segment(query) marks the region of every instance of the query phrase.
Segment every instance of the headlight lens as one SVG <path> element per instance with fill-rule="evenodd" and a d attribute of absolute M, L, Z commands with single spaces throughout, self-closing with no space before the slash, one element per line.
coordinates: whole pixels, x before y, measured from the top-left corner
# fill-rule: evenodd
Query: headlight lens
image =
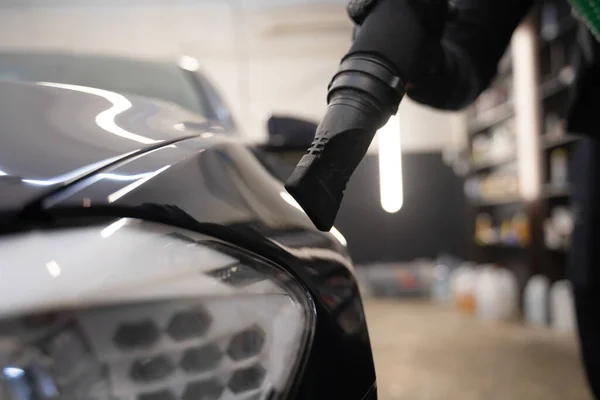
<path fill-rule="evenodd" d="M 89 399 L 192 400 L 265 398 L 272 392 L 281 394 L 287 388 L 310 336 L 314 322 L 311 302 L 294 280 L 282 270 L 252 255 L 198 234 L 167 226 L 133 220 L 121 220 L 107 227 L 93 227 L 15 235 L 0 242 L 0 257 L 11 262 L 14 268 L 3 268 L 0 289 L 7 301 L 0 305 L 0 355 L 2 391 L 0 398 L 17 399 Z"/>

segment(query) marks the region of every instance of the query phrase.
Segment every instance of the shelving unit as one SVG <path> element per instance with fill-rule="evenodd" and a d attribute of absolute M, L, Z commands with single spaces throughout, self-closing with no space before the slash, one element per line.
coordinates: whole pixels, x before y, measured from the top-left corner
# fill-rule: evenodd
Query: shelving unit
<path fill-rule="evenodd" d="M 504 243 L 494 243 L 492 244 L 477 244 L 477 246 L 484 248 L 500 248 L 514 250 L 527 250 L 527 246 L 525 245 L 516 244 Z"/>
<path fill-rule="evenodd" d="M 561 186 L 557 187 L 552 185 L 545 185 L 544 188 L 543 195 L 546 199 L 557 198 L 567 198 L 571 196 L 571 191 L 569 186 Z"/>
<path fill-rule="evenodd" d="M 493 127 L 509 118 L 514 117 L 514 110 L 512 104 L 508 103 L 503 103 L 505 104 L 500 104 L 491 109 L 484 111 L 479 115 L 475 119 L 470 125 L 469 130 L 473 135 L 485 130 Z"/>
<path fill-rule="evenodd" d="M 514 59 L 509 48 L 500 63 L 498 75 L 489 89 L 484 92 L 469 111 L 468 136 L 469 165 L 466 188 L 470 200 L 473 222 L 473 237 L 472 256 L 474 261 L 481 264 L 496 263 L 518 270 L 523 270 L 525 265 L 519 265 L 518 260 L 527 259 L 529 236 L 522 225 L 520 233 L 510 231 L 507 227 L 516 216 L 526 216 L 526 204 L 518 189 L 519 185 L 517 169 L 516 113 L 513 92 Z"/>
<path fill-rule="evenodd" d="M 473 243 L 472 252 L 474 261 L 483 264 L 498 264 L 515 270 L 521 283 L 534 274 L 544 274 L 552 280 L 564 278 L 569 240 L 548 240 L 550 231 L 565 239 L 564 220 L 569 211 L 571 192 L 565 169 L 564 155 L 568 159 L 579 138 L 565 131 L 566 100 L 575 74 L 569 63 L 568 51 L 574 46 L 577 23 L 570 13 L 570 8 L 566 0 L 547 0 L 540 3 L 520 28 L 520 45 L 514 36 L 512 45 L 500 64 L 497 78 L 481 96 L 469 112 L 468 135 L 469 170 L 466 180 L 466 192 L 470 200 L 473 218 Z M 556 224 L 556 209 L 564 225 L 559 233 L 552 231 Z M 503 185 L 511 190 L 499 198 Z M 511 238 L 511 243 L 506 243 L 502 236 Z M 519 223 L 513 223 L 515 216 L 520 216 Z M 481 243 L 482 236 L 492 243 Z M 529 174 L 530 170 L 538 170 L 539 174 Z M 499 176 L 497 184 L 489 181 Z M 512 188 L 520 187 L 516 194 Z"/>
<path fill-rule="evenodd" d="M 507 198 L 485 199 L 478 199 L 472 201 L 472 205 L 477 208 L 494 207 L 498 206 L 502 206 L 514 204 L 523 204 L 524 202 L 523 198 L 519 197 L 505 197 Z"/>
<path fill-rule="evenodd" d="M 488 160 L 480 162 L 475 162 L 471 164 L 471 173 L 477 173 L 482 172 L 502 166 L 508 164 L 516 162 L 516 155 L 509 155 L 500 159 L 496 159 Z"/>
<path fill-rule="evenodd" d="M 574 73 L 569 54 L 576 44 L 577 23 L 570 13 L 569 6 L 565 0 L 547 0 L 539 6 L 537 11 L 540 33 L 540 43 L 538 53 L 540 61 L 540 100 L 544 129 L 541 140 L 542 168 L 543 177 L 542 186 L 541 228 L 544 236 L 542 247 L 542 268 L 541 272 L 553 279 L 564 278 L 569 246 L 568 230 L 561 226 L 560 218 L 572 218 L 571 203 L 572 190 L 571 192 L 568 167 L 574 146 L 579 139 L 577 136 L 569 135 L 565 128 L 565 122 L 570 84 L 574 81 Z M 559 236 L 562 240 L 556 240 Z"/>
<path fill-rule="evenodd" d="M 546 150 L 567 145 L 569 145 L 578 141 L 579 137 L 572 135 L 565 134 L 559 137 L 553 138 L 543 138 L 543 148 Z"/>

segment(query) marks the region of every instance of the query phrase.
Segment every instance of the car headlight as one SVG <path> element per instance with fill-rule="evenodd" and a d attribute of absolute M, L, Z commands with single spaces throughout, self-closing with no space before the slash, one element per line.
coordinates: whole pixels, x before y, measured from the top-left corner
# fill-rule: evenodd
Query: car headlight
<path fill-rule="evenodd" d="M 0 331 L 1 399 L 117 399 L 160 400 L 261 399 L 286 392 L 312 334 L 314 319 L 312 302 L 297 283 L 285 271 L 258 257 L 199 234 L 168 226 L 134 220 L 122 219 L 109 226 L 33 232 L 6 237 L 0 243 L 0 256 L 11 263 L 12 268 L 3 268 L 0 286 L 4 301 L 0 305 Z"/>

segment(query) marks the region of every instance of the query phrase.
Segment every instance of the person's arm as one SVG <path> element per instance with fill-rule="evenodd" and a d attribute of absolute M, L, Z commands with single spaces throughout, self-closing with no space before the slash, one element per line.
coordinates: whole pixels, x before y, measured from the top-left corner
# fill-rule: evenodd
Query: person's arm
<path fill-rule="evenodd" d="M 497 71 L 497 66 L 509 43 L 513 32 L 532 6 L 533 0 L 460 0 L 455 2 L 458 9 L 457 16 L 446 25 L 438 51 L 443 54 L 432 70 L 411 81 L 407 93 L 413 100 L 436 108 L 448 110 L 458 110 L 471 104 L 490 83 Z"/>
<path fill-rule="evenodd" d="M 339 69 L 330 82 L 327 98 L 328 108 L 317 129 L 314 141 L 286 182 L 285 187 L 321 231 L 331 229 L 340 205 L 347 182 L 365 154 L 376 133 L 398 110 L 398 105 L 406 93 L 416 101 L 438 108 L 450 110 L 463 108 L 472 102 L 490 82 L 496 71 L 496 67 L 510 40 L 513 31 L 529 9 L 533 0 L 455 0 L 456 12 L 449 11 L 449 0 L 352 0 L 347 10 L 360 27 L 348 52 L 342 59 Z"/>

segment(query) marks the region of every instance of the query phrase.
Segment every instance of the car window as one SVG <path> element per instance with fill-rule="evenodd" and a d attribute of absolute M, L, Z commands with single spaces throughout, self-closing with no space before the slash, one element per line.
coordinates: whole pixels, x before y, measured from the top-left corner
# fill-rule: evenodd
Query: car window
<path fill-rule="evenodd" d="M 43 54 L 1 54 L 0 59 L 0 80 L 33 82 L 40 81 L 87 86 L 122 93 L 154 98 L 171 102 L 195 112 L 205 117 L 209 116 L 208 105 L 204 103 L 181 69 L 177 65 L 139 60 L 132 60 L 107 57 Z"/>
<path fill-rule="evenodd" d="M 238 128 L 234 118 L 230 110 L 226 105 L 223 99 L 219 93 L 214 87 L 212 83 L 206 77 L 201 74 L 193 73 L 199 88 L 198 90 L 202 92 L 207 103 L 211 104 L 211 108 L 215 114 L 214 118 L 222 123 L 226 127 L 229 132 L 237 132 Z"/>

